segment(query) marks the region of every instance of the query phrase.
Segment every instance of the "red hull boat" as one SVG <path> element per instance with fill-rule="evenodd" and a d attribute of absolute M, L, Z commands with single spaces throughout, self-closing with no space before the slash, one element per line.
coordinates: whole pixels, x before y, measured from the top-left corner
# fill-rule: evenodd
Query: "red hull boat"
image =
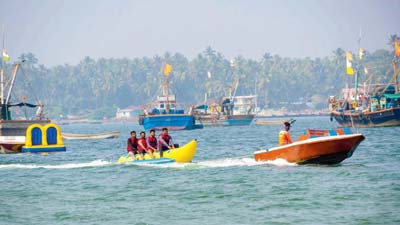
<path fill-rule="evenodd" d="M 342 129 L 337 131 L 319 130 L 307 130 L 306 134 L 301 136 L 296 142 L 286 145 L 272 148 L 268 151 L 262 150 L 254 152 L 254 157 L 256 161 L 271 161 L 279 158 L 284 159 L 289 162 L 301 164 L 337 164 L 341 162 L 345 159 L 351 157 L 354 151 L 357 147 L 365 138 L 362 134 L 346 134 Z"/>

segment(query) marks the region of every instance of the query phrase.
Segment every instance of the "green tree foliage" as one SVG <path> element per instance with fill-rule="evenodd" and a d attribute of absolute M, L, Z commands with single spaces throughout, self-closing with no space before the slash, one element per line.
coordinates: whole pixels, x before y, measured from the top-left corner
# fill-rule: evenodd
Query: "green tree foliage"
<path fill-rule="evenodd" d="M 240 78 L 240 84 L 236 95 L 246 95 L 253 94 L 257 90 L 259 107 L 274 107 L 282 103 L 310 100 L 315 95 L 326 96 L 339 94 L 345 83 L 350 81 L 354 78 L 345 74 L 345 51 L 339 48 L 332 52 L 332 56 L 321 58 L 284 58 L 266 52 L 260 60 L 249 59 L 239 56 L 234 59 L 228 59 L 210 47 L 208 47 L 191 60 L 179 53 L 166 53 L 162 56 L 127 59 L 104 58 L 96 59 L 86 57 L 76 65 L 61 65 L 49 68 L 39 64 L 39 60 L 31 53 L 21 55 L 19 59 L 24 61 L 22 68 L 22 74 L 18 74 L 16 87 L 13 93 L 13 101 L 20 101 L 21 96 L 27 96 L 27 101 L 35 103 L 40 100 L 46 107 L 47 111 L 52 118 L 62 115 L 92 112 L 95 117 L 101 117 L 101 112 L 106 116 L 111 116 L 117 107 L 123 108 L 132 105 L 145 105 L 153 102 L 161 91 L 161 85 L 163 81 L 162 68 L 163 63 L 170 63 L 173 67 L 173 71 L 169 76 L 171 92 L 177 95 L 178 101 L 188 106 L 202 103 L 206 92 L 208 97 L 217 99 L 226 96 L 235 79 Z M 382 83 L 387 82 L 391 79 L 393 72 L 391 64 L 393 57 L 393 53 L 386 50 L 378 50 L 371 53 L 367 51 L 362 61 L 353 62 L 360 72 L 360 82 L 366 81 L 372 75 L 374 82 Z M 364 65 L 369 70 L 369 74 L 362 73 Z M 11 65 L 7 63 L 7 70 L 12 70 Z"/>

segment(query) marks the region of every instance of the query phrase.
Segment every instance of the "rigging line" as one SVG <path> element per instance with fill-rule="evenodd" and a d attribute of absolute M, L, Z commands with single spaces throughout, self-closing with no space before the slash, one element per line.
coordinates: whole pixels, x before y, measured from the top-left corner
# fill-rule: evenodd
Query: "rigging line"
<path fill-rule="evenodd" d="M 27 80 L 28 85 L 32 91 L 31 93 L 33 96 L 35 101 L 38 103 L 40 102 L 39 99 L 36 94 L 33 88 L 33 86 L 31 82 L 32 81 L 28 81 L 30 80 L 26 78 L 24 79 Z M 21 66 L 20 69 L 23 74 L 25 78 L 26 77 L 27 77 L 25 72 Z"/>
<path fill-rule="evenodd" d="M 25 119 L 28 119 L 28 116 L 27 107 L 24 107 L 24 111 Z"/>
<path fill-rule="evenodd" d="M 354 129 L 354 124 L 352 114 L 350 110 L 349 112 L 351 123 L 352 128 Z"/>

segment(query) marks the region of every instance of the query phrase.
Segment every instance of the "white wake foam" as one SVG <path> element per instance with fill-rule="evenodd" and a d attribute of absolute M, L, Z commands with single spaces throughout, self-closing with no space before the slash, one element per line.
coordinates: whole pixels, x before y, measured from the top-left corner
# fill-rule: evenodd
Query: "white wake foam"
<path fill-rule="evenodd" d="M 201 166 L 214 168 L 221 167 L 227 167 L 256 166 L 266 164 L 271 164 L 277 166 L 290 166 L 297 165 L 294 163 L 290 163 L 283 159 L 279 159 L 272 161 L 255 161 L 254 158 L 226 158 L 224 159 L 212 160 L 200 162 L 196 163 Z"/>
<path fill-rule="evenodd" d="M 113 164 L 113 163 L 106 161 L 100 160 L 96 160 L 94 161 L 83 163 L 75 163 L 56 165 L 48 165 L 28 164 L 10 164 L 0 165 L 0 169 L 35 169 L 39 168 L 52 169 L 74 169 L 78 168 L 95 167 L 104 166 Z"/>
<path fill-rule="evenodd" d="M 254 158 L 246 157 L 241 158 L 228 158 L 202 161 L 189 163 L 177 163 L 155 164 L 136 164 L 139 166 L 145 166 L 161 168 L 182 168 L 189 169 L 210 168 L 214 168 L 233 167 L 256 166 L 260 165 L 267 164 L 278 166 L 294 166 L 298 164 L 294 163 L 290 163 L 283 159 L 278 159 L 271 161 L 255 161 Z"/>

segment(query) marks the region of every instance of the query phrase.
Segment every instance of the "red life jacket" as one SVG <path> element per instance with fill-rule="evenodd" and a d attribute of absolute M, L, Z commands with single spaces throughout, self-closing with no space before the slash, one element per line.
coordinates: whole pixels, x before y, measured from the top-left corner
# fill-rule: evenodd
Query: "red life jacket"
<path fill-rule="evenodd" d="M 138 144 L 138 149 L 139 151 L 146 150 L 147 150 L 147 146 L 146 139 L 144 138 L 140 138 L 138 141 L 138 143 L 141 143 L 144 147 L 143 149 L 142 146 Z"/>
<path fill-rule="evenodd" d="M 171 137 L 168 135 L 160 134 L 159 137 L 159 145 L 162 146 L 163 146 L 163 142 L 162 144 L 161 139 L 165 141 L 167 144 L 168 146 L 170 143 Z"/>
<path fill-rule="evenodd" d="M 147 139 L 150 146 L 148 146 L 148 147 L 152 146 L 150 147 L 157 148 L 157 141 L 156 137 L 150 136 L 148 136 Z"/>
<path fill-rule="evenodd" d="M 128 144 L 127 143 L 127 152 L 132 152 L 136 151 L 137 147 L 137 138 L 135 137 L 130 137 L 129 139 L 128 137 L 128 142 L 129 143 L 133 144 L 131 145 L 136 149 L 132 149 L 130 145 Z"/>

